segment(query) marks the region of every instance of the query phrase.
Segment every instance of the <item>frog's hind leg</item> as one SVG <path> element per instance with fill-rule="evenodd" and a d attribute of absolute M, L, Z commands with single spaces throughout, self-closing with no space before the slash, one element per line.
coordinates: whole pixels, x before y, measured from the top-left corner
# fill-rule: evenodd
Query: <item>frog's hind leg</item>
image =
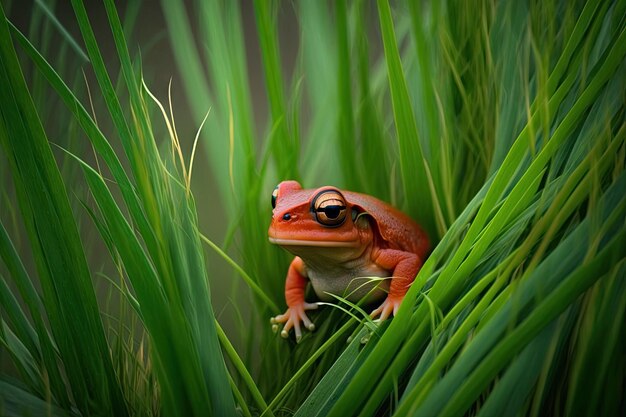
<path fill-rule="evenodd" d="M 422 265 L 422 261 L 419 256 L 415 253 L 392 249 L 383 249 L 376 254 L 375 259 L 376 264 L 393 272 L 388 296 L 382 304 L 370 314 L 373 317 L 380 315 L 380 320 L 383 321 L 393 314 L 395 316 L 400 305 L 410 286 L 414 280 Z"/>

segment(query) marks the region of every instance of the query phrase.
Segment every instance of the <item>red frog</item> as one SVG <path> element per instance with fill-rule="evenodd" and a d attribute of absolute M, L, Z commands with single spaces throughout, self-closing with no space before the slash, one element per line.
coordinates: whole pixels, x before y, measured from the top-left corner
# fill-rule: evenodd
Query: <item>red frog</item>
<path fill-rule="evenodd" d="M 281 246 L 296 256 L 288 269 L 285 287 L 285 297 L 288 308 L 286 312 L 271 319 L 272 325 L 285 324 L 280 336 L 287 338 L 290 328 L 294 328 L 297 342 L 301 339 L 301 321 L 308 330 L 312 331 L 316 328 L 305 312 L 317 308 L 317 304 L 305 302 L 305 287 L 310 282 L 318 298 L 324 301 L 334 300 L 328 293 L 344 297 L 353 302 L 358 301 L 366 295 L 368 303 L 383 299 L 382 304 L 371 313 L 372 317 L 380 316 L 381 321 L 396 313 L 408 289 L 421 267 L 429 248 L 429 240 L 422 228 L 406 215 L 389 205 L 373 197 L 328 186 L 315 189 L 303 189 L 297 181 L 283 181 L 275 189 L 272 195 L 273 216 L 268 233 L 270 242 Z M 387 278 L 391 279 L 372 279 L 372 277 Z"/>

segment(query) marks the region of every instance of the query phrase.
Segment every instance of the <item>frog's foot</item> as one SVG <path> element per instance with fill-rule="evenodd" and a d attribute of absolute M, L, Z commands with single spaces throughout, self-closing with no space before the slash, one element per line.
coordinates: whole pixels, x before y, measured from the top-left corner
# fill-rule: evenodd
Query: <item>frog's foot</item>
<path fill-rule="evenodd" d="M 397 312 L 402 301 L 403 297 L 394 297 L 388 296 L 383 303 L 370 314 L 370 317 L 374 318 L 380 315 L 380 320 L 381 322 L 387 319 L 392 314 L 395 316 Z"/>
<path fill-rule="evenodd" d="M 271 318 L 272 327 L 274 331 L 278 331 L 278 323 L 285 323 L 280 335 L 284 338 L 288 337 L 290 329 L 293 327 L 295 332 L 296 340 L 299 343 L 302 337 L 300 323 L 301 321 L 309 331 L 315 331 L 315 326 L 308 317 L 304 311 L 317 309 L 318 305 L 314 303 L 308 303 L 304 302 L 299 304 L 289 307 L 285 313 Z"/>

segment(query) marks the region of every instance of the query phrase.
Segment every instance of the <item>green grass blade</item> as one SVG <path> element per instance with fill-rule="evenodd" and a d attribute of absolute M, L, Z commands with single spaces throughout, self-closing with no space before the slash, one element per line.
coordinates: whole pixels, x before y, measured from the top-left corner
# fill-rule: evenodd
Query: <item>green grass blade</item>
<path fill-rule="evenodd" d="M 333 364 L 333 366 L 299 408 L 295 415 L 296 417 L 313 416 L 325 416 L 328 412 L 342 391 L 373 347 L 374 343 L 367 343 L 363 348 L 362 341 L 367 336 L 369 340 L 369 330 L 363 329 L 354 336 L 351 342 Z"/>
<path fill-rule="evenodd" d="M 424 227 L 428 234 L 433 238 L 442 234 L 443 219 L 437 216 L 439 209 L 435 190 L 430 187 L 429 170 L 421 145 L 402 67 L 389 4 L 387 0 L 378 0 L 380 23 L 389 75 L 389 80 L 398 145 L 400 165 L 404 189 L 404 197 L 406 201 L 409 213 L 413 214 Z M 409 188 L 410 184 L 415 184 L 415 188 Z"/>
<path fill-rule="evenodd" d="M 89 59 L 86 54 L 78 44 L 74 38 L 59 21 L 44 1 L 40 0 L 35 0 L 35 4 L 44 12 L 47 17 L 53 24 L 56 29 L 61 33 L 63 37 L 66 41 L 79 57 L 85 62 L 89 62 Z"/>
<path fill-rule="evenodd" d="M 273 417 L 273 413 L 269 409 L 262 395 L 259 391 L 251 376 L 221 327 L 218 322 L 216 322 L 217 332 L 222 346 L 231 361 L 243 379 L 258 408 L 263 411 L 265 416 Z"/>
<path fill-rule="evenodd" d="M 603 163 L 597 164 L 592 151 L 574 172 L 569 175 L 565 184 L 561 186 L 555 185 L 559 191 L 543 218 L 533 229 L 524 243 L 487 275 L 459 302 L 455 306 L 444 319 L 444 323 L 448 323 L 457 315 L 461 308 L 483 291 L 485 286 L 498 276 L 494 285 L 478 301 L 476 306 L 462 325 L 460 329 L 440 352 L 438 357 L 427 371 L 428 377 L 422 374 L 422 380 L 405 393 L 406 397 L 417 398 L 419 392 L 424 395 L 426 388 L 450 360 L 456 349 L 459 348 L 480 317 L 484 317 L 487 306 L 494 307 L 492 301 L 494 294 L 500 291 L 507 278 L 525 259 L 519 254 L 524 252 L 522 247 L 535 245 L 545 234 L 548 228 L 560 227 L 585 197 L 587 193 L 579 193 L 580 190 L 589 190 L 590 174 L 581 180 L 582 175 L 592 167 L 599 169 L 607 169 L 607 163 L 620 145 L 620 140 L 615 138 L 609 147 L 600 141 L 595 147 L 606 150 L 602 159 Z M 580 196 L 573 204 L 566 199 L 576 195 Z M 402 406 L 398 411 L 402 413 Z M 556 214 L 560 216 L 555 219 Z"/>
<path fill-rule="evenodd" d="M 621 342 L 624 331 L 623 325 L 626 314 L 626 300 L 621 296 L 624 292 L 626 281 L 626 273 L 624 261 L 621 265 L 617 265 L 610 277 L 602 279 L 587 298 L 584 309 L 588 312 L 581 324 L 575 356 L 572 361 L 572 376 L 569 383 L 566 409 L 568 414 L 579 412 L 583 415 L 590 415 L 599 411 L 604 415 L 611 415 L 618 411 L 614 408 L 621 402 L 619 391 L 614 385 L 619 385 L 619 372 L 615 371 L 616 364 L 620 362 Z M 598 381 L 590 388 L 586 381 Z"/>
<path fill-rule="evenodd" d="M 544 365 L 544 360 L 549 350 L 556 327 L 556 323 L 552 323 L 540 332 L 536 339 L 529 344 L 509 367 L 480 409 L 479 416 L 508 415 L 518 415 L 529 396 L 531 391 L 539 377 Z"/>
<path fill-rule="evenodd" d="M 104 219 L 112 238 L 117 244 L 118 251 L 123 262 L 138 299 L 142 318 L 152 338 L 159 380 L 166 382 L 161 385 L 165 410 L 183 410 L 188 416 L 198 411 L 199 404 L 211 404 L 207 392 L 199 388 L 203 386 L 203 378 L 199 373 L 200 365 L 197 357 L 190 352 L 186 340 L 175 332 L 183 328 L 188 338 L 189 324 L 182 320 L 180 306 L 170 305 L 170 315 L 162 315 L 162 306 L 168 304 L 164 289 L 153 266 L 118 207 L 100 175 L 87 165 L 81 161 L 88 184 L 101 212 L 106 214 Z"/>
<path fill-rule="evenodd" d="M 346 189 L 362 192 L 366 190 L 363 186 L 362 167 L 355 158 L 357 149 L 352 98 L 353 85 L 352 80 L 352 69 L 349 36 L 347 4 L 340 1 L 335 4 L 337 33 L 337 89 L 339 107 L 338 122 L 338 144 L 344 181 Z"/>
<path fill-rule="evenodd" d="M 271 310 L 273 314 L 278 314 L 279 310 L 275 303 L 270 299 L 266 292 L 261 289 L 251 277 L 222 250 L 218 246 L 203 235 L 201 235 L 201 239 L 223 258 L 227 263 L 233 267 L 244 280 L 251 289 L 260 299 L 264 301 Z"/>
<path fill-rule="evenodd" d="M 0 139 L 10 159 L 15 181 L 20 195 L 20 206 L 25 218 L 31 219 L 26 224 L 34 250 L 44 292 L 44 301 L 51 327 L 56 338 L 75 400 L 79 408 L 85 412 L 92 410 L 110 410 L 125 416 L 127 412 L 112 366 L 95 295 L 81 242 L 64 186 L 41 124 L 31 99 L 17 59 L 4 13 L 0 11 L 0 90 L 3 97 L 13 99 L 4 101 L 0 126 Z M 87 391 L 86 386 L 100 386 L 101 390 Z M 94 354 L 98 355 L 99 360 L 92 359 Z M 83 319 L 74 320 L 77 316 Z"/>
<path fill-rule="evenodd" d="M 391 201 L 392 192 L 389 178 L 391 170 L 389 146 L 391 141 L 385 133 L 381 120 L 382 116 L 378 110 L 373 83 L 369 60 L 372 53 L 368 37 L 368 19 L 371 14 L 374 5 L 366 2 L 357 2 L 355 6 L 356 22 L 355 34 L 357 38 L 354 42 L 357 53 L 356 61 L 359 97 L 358 105 L 355 106 L 356 118 L 355 122 L 360 140 L 360 150 L 362 154 L 360 163 L 366 168 L 367 178 L 365 192 L 373 194 L 385 201 Z"/>
<path fill-rule="evenodd" d="M 267 408 L 273 411 L 289 390 L 293 389 L 296 383 L 306 372 L 323 354 L 327 350 L 335 343 L 336 343 L 343 334 L 354 324 L 354 320 L 349 320 L 328 339 L 324 341 L 322 345 L 313 353 L 282 388 L 280 392 L 276 395 Z"/>
<path fill-rule="evenodd" d="M 287 114 L 287 107 L 285 100 L 283 81 L 276 27 L 276 2 L 255 0 L 254 8 L 263 63 L 266 87 L 273 123 L 283 120 L 278 126 L 273 152 L 276 160 L 279 178 L 299 180 L 300 177 L 298 167 L 294 162 L 298 159 L 299 147 L 298 138 L 292 136 L 285 121 Z"/>
<path fill-rule="evenodd" d="M 196 6 L 202 20 L 201 26 L 207 46 L 206 62 L 209 72 L 212 88 L 212 97 L 215 103 L 213 107 L 215 123 L 220 125 L 219 131 L 224 132 L 224 140 L 230 132 L 229 120 L 232 116 L 233 128 L 233 136 L 228 147 L 219 145 L 219 133 L 213 131 L 208 145 L 213 148 L 220 147 L 220 153 L 228 149 L 228 171 L 224 170 L 216 175 L 218 181 L 227 183 L 235 202 L 241 203 L 237 190 L 250 188 L 255 175 L 255 128 L 248 79 L 248 71 L 240 12 L 238 5 L 230 2 L 213 2 L 197 1 Z"/>

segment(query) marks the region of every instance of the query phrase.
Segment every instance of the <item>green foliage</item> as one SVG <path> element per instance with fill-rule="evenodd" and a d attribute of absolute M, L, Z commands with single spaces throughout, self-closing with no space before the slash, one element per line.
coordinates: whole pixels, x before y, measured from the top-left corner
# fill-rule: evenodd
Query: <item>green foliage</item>
<path fill-rule="evenodd" d="M 19 66 L 6 19 L 0 14 L 1 93 L 4 97 L 0 125 L 0 137 L 14 175 L 20 208 L 31 241 L 43 294 L 41 302 L 46 311 L 54 341 L 42 341 L 51 375 L 55 378 L 47 394 L 43 387 L 43 376 L 32 381 L 41 396 L 53 395 L 62 406 L 69 407 L 68 390 L 76 400 L 76 405 L 81 412 L 90 414 L 96 409 L 111 413 L 127 414 L 119 385 L 116 381 L 97 307 L 96 299 L 83 249 L 62 179 Z M 38 348 L 32 330 L 30 336 L 30 358 L 26 358 L 14 351 L 15 356 L 21 356 L 22 365 L 37 369 L 42 365 L 43 352 Z M 65 388 L 51 350 L 51 344 L 57 345 L 58 355 L 64 358 L 64 368 L 69 390 Z M 20 265 L 3 230 L 3 252 L 13 265 Z M 49 337 L 44 325 L 37 319 L 37 340 Z M 22 294 L 29 298 L 29 306 L 37 306 L 39 298 L 32 290 Z M 30 289 L 24 271 L 17 267 L 21 287 Z M 9 332 L 3 332 L 3 344 L 10 345 Z M 23 322 L 23 318 L 14 316 L 14 321 Z M 84 351 L 93 353 L 93 357 L 85 355 Z M 20 309 L 13 303 L 14 311 Z M 30 314 L 39 313 L 35 308 Z"/>
<path fill-rule="evenodd" d="M 0 82 L 3 203 L 0 208 L 1 342 L 17 378 L 4 371 L 0 379 L 0 414 L 103 415 L 438 415 L 616 415 L 625 405 L 626 362 L 621 343 L 625 336 L 626 156 L 626 1 L 476 2 L 298 2 L 291 7 L 275 1 L 254 1 L 250 6 L 257 32 L 246 29 L 243 5 L 229 1 L 161 2 L 167 33 L 203 154 L 189 157 L 179 139 L 171 101 L 169 115 L 151 92 L 139 56 L 132 57 L 133 23 L 145 5 L 132 2 L 122 23 L 112 0 L 103 2 L 121 74 L 113 78 L 82 1 L 71 1 L 82 41 L 75 40 L 54 16 L 54 8 L 38 1 L 27 37 L 0 14 Z M 427 228 L 434 246 L 395 318 L 375 327 L 348 304 L 311 313 L 317 329 L 298 344 L 273 333 L 268 319 L 284 308 L 283 289 L 289 255 L 267 242 L 271 190 L 284 179 L 299 179 L 306 188 L 330 184 L 375 195 L 400 207 Z M 206 237 L 200 229 L 194 196 L 207 191 L 191 185 L 193 166 L 204 161 L 211 171 L 213 200 L 225 210 L 225 235 Z M 87 262 L 89 249 L 95 241 L 105 244 L 118 277 L 104 280 L 119 309 L 97 296 L 99 271 Z M 210 286 L 225 283 L 232 293 L 235 326 L 226 327 L 212 305 Z M 281 23 L 295 13 L 298 49 L 291 74 Z M 261 127 L 255 114 L 266 104 L 252 101 L 251 71 L 262 72 L 268 111 Z M 205 250 L 214 251 L 234 269 L 231 280 L 206 265 Z M 98 84 L 89 96 L 77 85 L 77 67 L 67 63 L 84 64 Z M 53 29 L 63 38 L 57 58 L 47 56 Z M 250 49 L 260 51 L 259 68 L 249 66 Z M 81 233 L 86 222 L 96 228 L 98 238 Z M 95 161 L 80 143 L 84 133 L 95 154 Z M 96 113 L 113 123 L 97 122 Z"/>

